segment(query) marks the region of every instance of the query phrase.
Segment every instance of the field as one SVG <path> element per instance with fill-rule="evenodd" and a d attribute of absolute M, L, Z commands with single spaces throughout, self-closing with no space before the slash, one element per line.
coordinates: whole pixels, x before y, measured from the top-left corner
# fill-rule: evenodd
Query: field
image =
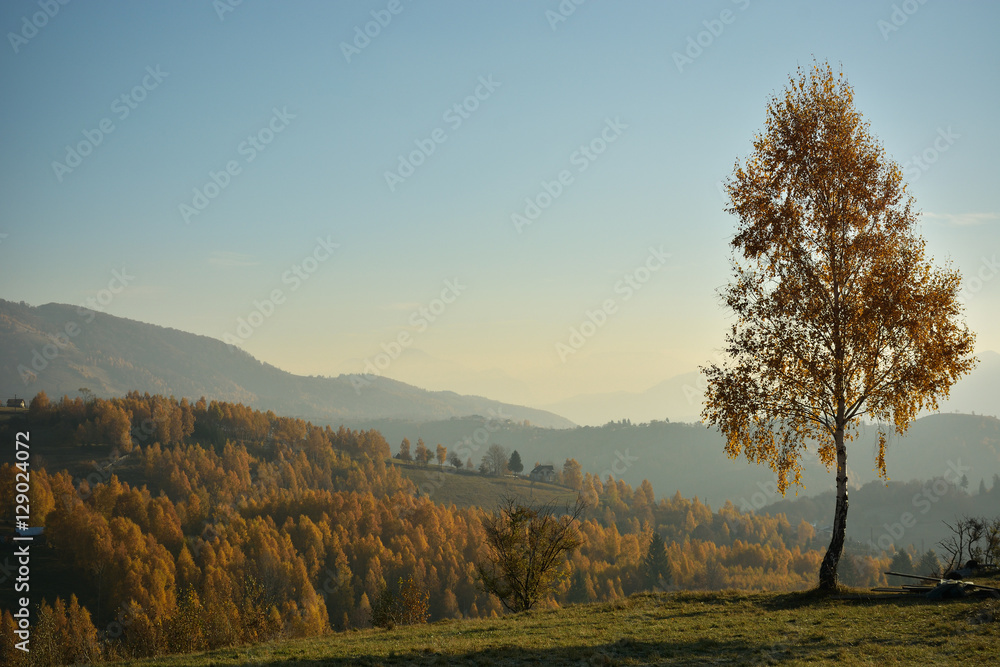
<path fill-rule="evenodd" d="M 0 422 L 6 421 L 16 415 L 27 414 L 27 409 L 6 407 L 5 405 L 0 405 Z"/>
<path fill-rule="evenodd" d="M 447 506 L 453 504 L 457 507 L 479 507 L 492 508 L 499 497 L 505 493 L 515 495 L 521 501 L 537 505 L 551 502 L 560 507 L 573 504 L 577 495 L 573 490 L 563 486 L 541 482 L 533 482 L 525 478 L 502 477 L 486 477 L 474 472 L 461 471 L 457 472 L 450 466 L 439 467 L 433 464 L 425 466 L 392 460 L 393 464 L 399 466 L 403 475 L 417 486 L 422 495 L 429 495 L 434 502 Z"/>
<path fill-rule="evenodd" d="M 1000 600 L 966 599 L 945 602 L 856 591 L 832 598 L 822 598 L 811 592 L 746 594 L 736 592 L 641 594 L 617 601 L 539 610 L 487 620 L 449 620 L 388 630 L 351 631 L 318 638 L 286 641 L 138 662 L 142 665 L 189 666 L 214 665 L 447 665 L 562 665 L 829 664 L 862 665 L 995 664 L 1000 643 Z"/>

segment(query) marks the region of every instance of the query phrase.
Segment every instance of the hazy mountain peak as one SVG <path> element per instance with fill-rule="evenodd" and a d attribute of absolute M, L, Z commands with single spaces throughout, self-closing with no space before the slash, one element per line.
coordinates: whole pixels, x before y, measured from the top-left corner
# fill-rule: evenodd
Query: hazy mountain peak
<path fill-rule="evenodd" d="M 236 401 L 260 408 L 315 420 L 408 419 L 439 419 L 476 414 L 497 414 L 516 421 L 528 420 L 535 425 L 557 428 L 573 427 L 574 423 L 550 412 L 447 391 L 428 391 L 390 378 L 344 374 L 334 378 L 297 376 L 258 360 L 243 350 L 213 338 L 123 318 L 65 304 L 51 303 L 36 307 L 0 300 L 0 386 L 5 393 L 31 397 L 43 390 L 51 396 L 75 395 L 82 386 L 99 396 L 121 395 L 131 390 L 183 397 Z"/>

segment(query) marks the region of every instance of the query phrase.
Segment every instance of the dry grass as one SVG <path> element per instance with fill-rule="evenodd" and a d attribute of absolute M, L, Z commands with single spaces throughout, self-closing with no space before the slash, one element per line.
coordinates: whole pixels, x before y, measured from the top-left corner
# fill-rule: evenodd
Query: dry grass
<path fill-rule="evenodd" d="M 445 506 L 493 508 L 500 497 L 506 493 L 516 496 L 520 501 L 535 504 L 554 503 L 559 506 L 566 505 L 572 506 L 577 496 L 576 492 L 566 487 L 540 482 L 533 482 L 523 478 L 503 477 L 488 477 L 472 472 L 456 472 L 449 466 L 439 467 L 435 464 L 424 466 L 396 461 L 391 462 L 401 469 L 403 476 L 411 481 L 434 502 Z"/>
<path fill-rule="evenodd" d="M 533 611 L 486 620 L 445 621 L 390 630 L 365 630 L 140 662 L 144 665 L 348 665 L 561 665 L 832 664 L 855 665 L 995 664 L 1000 638 L 997 602 L 977 598 L 935 603 L 922 598 L 872 594 L 865 591 L 849 591 L 831 598 L 814 592 L 745 594 L 741 592 L 642 594 L 618 601 Z"/>

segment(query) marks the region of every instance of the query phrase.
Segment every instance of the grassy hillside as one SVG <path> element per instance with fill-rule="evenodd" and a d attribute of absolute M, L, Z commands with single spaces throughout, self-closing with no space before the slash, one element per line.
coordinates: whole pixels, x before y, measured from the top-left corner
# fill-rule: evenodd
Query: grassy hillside
<path fill-rule="evenodd" d="M 420 437 L 432 448 L 440 442 L 451 451 L 471 449 L 474 464 L 493 442 L 520 453 L 527 469 L 536 461 L 562 466 L 566 458 L 576 458 L 584 470 L 605 479 L 609 473 L 635 487 L 648 478 L 659 496 L 668 497 L 678 490 L 685 497 L 696 497 L 718 508 L 728 499 L 740 508 L 758 510 L 782 499 L 774 487 L 775 474 L 767 466 L 749 465 L 745 459 L 728 459 L 721 435 L 701 425 L 660 422 L 634 425 L 617 423 L 571 429 L 539 428 L 514 421 L 494 422 L 482 416 L 435 421 L 376 420 L 349 424 L 355 428 L 377 428 L 395 450 L 404 436 L 414 442 Z M 985 416 L 940 414 L 916 420 L 905 438 L 890 437 L 887 459 L 889 476 L 893 481 L 926 480 L 946 476 L 951 480 L 955 470 L 967 471 L 971 493 L 976 491 L 982 478 L 989 487 L 993 475 L 1000 472 L 1000 420 Z M 852 489 L 876 480 L 873 455 L 874 429 L 869 428 L 850 446 L 848 474 Z M 802 490 L 789 489 L 788 498 L 815 496 L 833 488 L 834 476 L 812 455 L 805 456 Z M 909 495 L 899 507 L 886 496 L 871 495 L 872 507 L 885 507 L 894 522 L 904 512 L 916 512 Z M 859 527 L 858 539 L 869 539 L 870 528 L 880 529 L 884 521 Z M 833 516 L 833 503 L 825 505 L 821 520 L 827 524 Z M 851 505 L 851 512 L 860 507 L 861 500 Z M 475 435 L 477 447 L 466 444 Z M 941 539 L 928 534 L 928 543 Z"/>
<path fill-rule="evenodd" d="M 171 666 L 324 664 L 335 665 L 529 665 L 755 664 L 785 664 L 994 664 L 1000 635 L 1000 600 L 966 599 L 941 603 L 918 598 L 858 593 L 835 599 L 817 599 L 813 593 L 755 594 L 719 593 L 640 594 L 613 602 L 538 610 L 486 620 L 450 620 L 389 630 L 367 630 L 145 661 L 134 664 Z"/>
<path fill-rule="evenodd" d="M 405 477 L 414 483 L 423 495 L 429 496 L 432 501 L 448 506 L 453 504 L 457 507 L 483 507 L 490 508 L 496 505 L 497 499 L 504 494 L 511 494 L 523 501 L 534 504 L 554 503 L 558 506 L 572 505 L 578 494 L 567 487 L 519 478 L 503 477 L 485 477 L 477 473 L 462 471 L 457 472 L 449 466 L 439 467 L 435 465 L 422 466 L 393 460 Z"/>

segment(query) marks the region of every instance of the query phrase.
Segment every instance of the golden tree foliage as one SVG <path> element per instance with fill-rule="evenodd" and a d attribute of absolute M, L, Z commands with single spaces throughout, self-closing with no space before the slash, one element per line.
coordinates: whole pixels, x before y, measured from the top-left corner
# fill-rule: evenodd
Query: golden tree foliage
<path fill-rule="evenodd" d="M 726 337 L 727 362 L 704 367 L 708 382 L 703 418 L 725 434 L 727 454 L 768 465 L 776 472 L 780 491 L 800 481 L 802 452 L 814 445 L 822 462 L 837 469 L 838 498 L 833 540 L 821 573 L 822 587 L 836 586 L 836 563 L 842 547 L 847 508 L 846 447 L 861 416 L 889 425 L 900 435 L 922 409 L 933 409 L 959 377 L 974 367 L 973 335 L 963 323 L 958 270 L 933 267 L 916 228 L 918 218 L 898 165 L 888 158 L 853 104 L 853 89 L 827 65 L 815 64 L 808 73 L 800 68 L 783 93 L 768 103 L 764 132 L 755 137 L 753 153 L 728 181 L 729 211 L 740 219 L 733 243 L 733 279 L 721 294 L 737 318 Z M 881 428 L 875 466 L 885 478 L 886 429 Z"/>
<path fill-rule="evenodd" d="M 448 507 L 416 493 L 416 487 L 385 461 L 390 449 L 378 432 L 320 428 L 303 421 L 274 429 L 280 418 L 231 404 L 198 401 L 190 410 L 193 421 L 184 422 L 184 401 L 132 395 L 111 401 L 128 414 L 151 414 L 150 405 L 180 417 L 180 440 L 167 444 L 137 437 L 129 466 L 87 483 L 64 472 L 32 471 L 32 488 L 54 557 L 75 583 L 46 593 L 47 579 L 40 579 L 40 600 L 76 594 L 68 604 L 53 603 L 46 613 L 50 652 L 92 661 L 126 659 L 168 651 L 209 649 L 288 636 L 307 636 L 370 624 L 373 606 L 387 582 L 412 581 L 420 586 L 404 590 L 415 618 L 485 617 L 504 612 L 501 601 L 477 588 L 477 564 L 488 557 L 484 509 Z M 648 481 L 635 490 L 620 480 L 587 474 L 580 481 L 594 502 L 575 524 L 582 542 L 569 558 L 570 577 L 556 577 L 550 598 L 539 604 L 614 599 L 643 589 L 642 560 L 654 530 L 664 537 L 674 585 L 682 589 L 726 585 L 757 589 L 804 589 L 822 556 L 804 530 L 779 517 L 740 514 L 730 503 L 714 513 L 704 503 L 679 496 L 657 499 Z M 74 400 L 51 405 L 39 419 L 67 434 L 68 446 L 103 398 L 81 407 Z M 10 612 L 0 617 L 0 638 L 14 637 Z M 15 663 L 19 657 L 0 647 L 0 664 Z M 14 466 L 0 464 L 0 480 L 13 480 Z M 877 574 L 889 561 L 869 567 Z"/>

